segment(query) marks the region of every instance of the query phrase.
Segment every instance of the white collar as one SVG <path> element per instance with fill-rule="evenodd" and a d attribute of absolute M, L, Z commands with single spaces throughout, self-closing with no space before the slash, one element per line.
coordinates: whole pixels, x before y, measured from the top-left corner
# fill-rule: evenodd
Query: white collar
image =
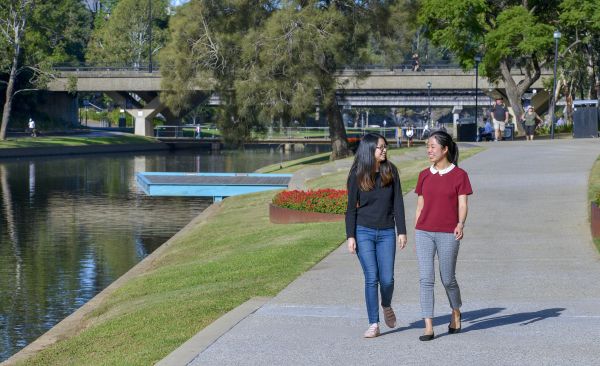
<path fill-rule="evenodd" d="M 439 170 L 435 169 L 434 165 L 431 165 L 430 168 L 430 172 L 433 174 L 439 173 L 440 175 L 441 176 L 448 173 L 455 168 L 455 166 L 454 164 L 450 164 L 448 167 L 442 170 Z"/>

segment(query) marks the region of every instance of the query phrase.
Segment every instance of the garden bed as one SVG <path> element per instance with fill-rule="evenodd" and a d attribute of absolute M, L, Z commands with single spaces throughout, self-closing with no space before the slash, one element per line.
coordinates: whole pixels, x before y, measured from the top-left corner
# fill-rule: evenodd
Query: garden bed
<path fill-rule="evenodd" d="M 318 190 L 304 191 L 296 190 L 279 192 L 273 199 L 269 207 L 269 215 L 271 223 L 282 224 L 298 223 L 321 222 L 335 222 L 344 220 L 347 203 L 347 191 L 343 190 L 327 189 L 320 189 Z"/>
<path fill-rule="evenodd" d="M 590 218 L 591 224 L 592 234 L 593 238 L 600 238 L 600 208 L 597 203 L 593 201 L 590 206 L 591 206 L 591 220 Z"/>

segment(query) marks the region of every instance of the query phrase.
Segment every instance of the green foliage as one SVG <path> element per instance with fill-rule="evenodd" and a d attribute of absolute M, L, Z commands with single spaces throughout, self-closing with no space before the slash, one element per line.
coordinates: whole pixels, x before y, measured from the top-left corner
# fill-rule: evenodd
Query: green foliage
<path fill-rule="evenodd" d="M 539 19 L 529 11 L 521 6 L 515 6 L 504 9 L 496 19 L 496 27 L 488 31 L 484 38 L 485 50 L 484 64 L 483 65 L 487 75 L 493 79 L 500 78 L 500 73 L 497 66 L 504 60 L 512 58 L 525 58 L 531 55 L 546 54 L 552 49 L 553 41 L 552 35 L 554 29 L 551 25 L 540 23 Z"/>
<path fill-rule="evenodd" d="M 84 60 L 85 49 L 91 32 L 91 15 L 80 0 L 46 0 L 37 2 L 30 21 L 27 26 L 25 38 L 25 64 L 37 64 L 43 61 L 51 65 L 63 63 L 80 62 Z"/>
<path fill-rule="evenodd" d="M 150 45 L 149 22 L 149 1 L 127 0 L 120 0 L 113 7 L 109 16 L 101 12 L 96 16 L 95 26 L 86 56 L 86 61 L 98 64 L 115 64 L 137 66 L 148 63 L 149 51 L 151 46 L 153 56 L 165 45 L 168 34 L 168 16 L 167 12 L 168 0 L 151 0 L 152 36 Z"/>

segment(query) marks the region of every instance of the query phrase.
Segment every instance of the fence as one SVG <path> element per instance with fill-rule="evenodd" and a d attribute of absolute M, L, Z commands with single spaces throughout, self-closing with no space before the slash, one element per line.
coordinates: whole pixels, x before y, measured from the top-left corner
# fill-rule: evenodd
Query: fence
<path fill-rule="evenodd" d="M 320 140 L 330 140 L 329 127 L 287 127 L 277 128 L 273 127 L 262 133 L 255 133 L 251 136 L 256 140 L 267 141 L 271 140 L 276 141 L 284 140 L 295 141 Z M 158 138 L 189 139 L 217 139 L 221 137 L 221 132 L 213 125 L 203 124 L 205 125 L 182 125 L 178 126 L 168 125 L 156 126 L 154 135 Z M 356 140 L 368 133 L 377 133 L 390 140 L 395 140 L 397 135 L 397 127 L 366 127 L 364 128 L 346 128 L 347 137 L 351 140 Z M 427 134 L 423 127 L 414 127 L 414 139 L 423 139 Z M 402 139 L 407 139 L 406 135 L 407 127 L 399 127 L 402 132 Z"/>

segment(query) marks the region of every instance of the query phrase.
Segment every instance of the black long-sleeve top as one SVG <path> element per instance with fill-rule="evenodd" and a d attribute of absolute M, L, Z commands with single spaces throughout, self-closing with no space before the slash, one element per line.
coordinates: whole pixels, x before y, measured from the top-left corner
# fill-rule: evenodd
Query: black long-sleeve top
<path fill-rule="evenodd" d="M 371 191 L 361 191 L 359 188 L 356 173 L 352 171 L 349 176 L 348 183 L 348 205 L 346 213 L 346 230 L 347 238 L 356 237 L 356 226 L 359 225 L 376 229 L 383 229 L 396 227 L 397 234 L 406 234 L 405 216 L 404 209 L 403 198 L 398 171 L 394 167 L 393 172 L 394 177 L 393 183 L 385 187 L 381 187 L 381 178 L 379 173 L 376 173 L 375 186 Z"/>

